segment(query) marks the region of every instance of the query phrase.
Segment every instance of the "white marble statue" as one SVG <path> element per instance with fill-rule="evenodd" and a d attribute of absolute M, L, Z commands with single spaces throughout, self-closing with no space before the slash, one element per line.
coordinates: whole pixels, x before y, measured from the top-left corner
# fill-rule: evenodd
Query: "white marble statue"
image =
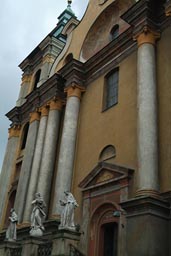
<path fill-rule="evenodd" d="M 75 230 L 76 228 L 74 222 L 74 211 L 77 206 L 78 208 L 78 205 L 72 193 L 68 192 L 64 192 L 65 196 L 65 200 L 60 200 L 60 205 L 64 207 L 61 216 L 61 222 L 59 226 L 59 229 L 64 229 Z"/>
<path fill-rule="evenodd" d="M 31 215 L 31 226 L 30 235 L 35 237 L 39 237 L 43 235 L 44 228 L 43 223 L 46 217 L 44 210 L 46 206 L 46 205 L 40 193 L 36 193 L 35 195 L 35 199 L 32 201 L 33 209 Z"/>
<path fill-rule="evenodd" d="M 9 219 L 10 223 L 6 232 L 6 240 L 11 241 L 16 241 L 17 239 L 17 233 L 16 226 L 18 221 L 18 217 L 13 207 L 10 211 L 10 214 Z"/>

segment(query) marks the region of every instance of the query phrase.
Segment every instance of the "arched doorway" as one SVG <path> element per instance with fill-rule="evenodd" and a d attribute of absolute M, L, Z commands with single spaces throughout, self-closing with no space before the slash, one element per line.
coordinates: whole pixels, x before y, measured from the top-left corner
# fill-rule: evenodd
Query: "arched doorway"
<path fill-rule="evenodd" d="M 114 216 L 114 212 L 119 208 L 111 203 L 105 203 L 96 209 L 91 219 L 90 233 L 89 250 L 89 255 L 91 256 L 95 255 L 102 256 L 117 256 L 118 246 L 118 218 Z"/>

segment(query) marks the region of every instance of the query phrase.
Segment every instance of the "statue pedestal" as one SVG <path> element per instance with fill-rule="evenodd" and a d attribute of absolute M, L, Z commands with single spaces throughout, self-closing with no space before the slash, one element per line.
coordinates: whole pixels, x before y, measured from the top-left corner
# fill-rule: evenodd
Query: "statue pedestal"
<path fill-rule="evenodd" d="M 80 233 L 68 230 L 67 230 L 61 229 L 63 230 L 59 230 L 57 234 L 53 237 L 53 243 L 52 256 L 70 255 L 70 251 L 71 245 L 77 247 L 78 247 L 78 243 L 80 239 Z"/>
<path fill-rule="evenodd" d="M 14 241 L 3 241 L 5 242 L 1 242 L 0 245 L 0 256 L 18 255 L 21 255 L 22 249 L 22 248 L 21 244 Z"/>
<path fill-rule="evenodd" d="M 43 236 L 43 232 L 42 229 L 38 228 L 34 229 L 36 228 L 34 228 L 30 230 L 30 236 L 33 237 L 42 237 Z"/>

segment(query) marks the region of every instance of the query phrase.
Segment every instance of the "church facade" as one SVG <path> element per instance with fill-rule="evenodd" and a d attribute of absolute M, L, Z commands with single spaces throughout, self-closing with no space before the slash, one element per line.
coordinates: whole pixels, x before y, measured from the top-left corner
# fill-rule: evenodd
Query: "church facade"
<path fill-rule="evenodd" d="M 89 0 L 87 9 L 81 21 L 78 21 L 71 7 L 71 1 L 68 1 L 68 6 L 60 16 L 58 24 L 24 60 L 19 66 L 23 72 L 20 91 L 16 106 L 6 114 L 11 122 L 7 146 L 0 178 L 0 255 L 36 255 L 67 256 L 71 255 L 90 256 L 171 256 L 171 217 L 170 213 L 171 199 L 171 91 L 171 50 L 171 1 L 157 0 Z M 31 218 L 36 195 L 40 203 L 34 211 L 36 217 L 36 209 L 39 209 L 44 218 L 42 233 L 36 236 L 30 234 Z M 10 213 L 14 207 L 17 217 L 17 238 L 14 242 L 4 238 L 8 226 Z M 62 219 L 68 214 L 63 212 L 66 203 L 65 195 L 69 197 L 70 217 L 72 212 L 75 224 L 73 229 L 67 226 L 61 228 Z M 44 204 L 44 210 L 40 207 Z"/>

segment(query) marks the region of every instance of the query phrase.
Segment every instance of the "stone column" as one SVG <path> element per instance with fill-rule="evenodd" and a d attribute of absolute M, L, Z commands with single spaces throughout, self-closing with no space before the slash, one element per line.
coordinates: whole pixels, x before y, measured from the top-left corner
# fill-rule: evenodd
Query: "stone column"
<path fill-rule="evenodd" d="M 19 142 L 20 128 L 20 126 L 13 126 L 13 127 L 9 129 L 9 136 L 3 163 L 2 168 L 0 175 L 0 222 L 2 226 L 3 220 L 3 214 L 5 218 L 5 215 L 6 209 L 8 201 L 7 203 L 7 200 L 9 187 L 12 180 L 13 174 L 14 169 L 15 171 L 15 160 L 16 160 Z"/>
<path fill-rule="evenodd" d="M 74 158 L 75 154 L 75 148 L 77 132 L 77 128 L 78 118 L 80 106 L 81 93 L 82 89 L 76 86 L 74 87 L 70 87 L 66 89 L 67 93 L 67 100 L 65 112 L 64 123 L 61 141 L 59 156 L 57 170 L 57 174 L 55 186 L 54 197 L 53 207 L 52 211 L 52 215 L 59 215 L 61 212 L 61 207 L 59 201 L 59 200 L 63 198 L 64 194 L 64 191 L 70 191 L 71 187 L 73 171 Z"/>
<path fill-rule="evenodd" d="M 159 38 L 159 34 L 149 30 L 148 28 L 145 28 L 143 32 L 137 37 L 138 47 L 137 73 L 138 79 L 137 83 L 138 91 L 137 99 L 138 113 L 138 178 L 138 187 L 137 196 L 142 195 L 157 195 L 159 187 L 158 176 L 158 157 L 157 118 L 157 109 L 156 74 L 155 51 L 155 43 L 157 38 Z"/>
<path fill-rule="evenodd" d="M 38 112 L 36 111 L 30 114 L 30 123 L 28 133 L 24 155 L 22 164 L 21 169 L 17 191 L 15 203 L 15 209 L 18 215 L 19 223 L 21 223 L 23 218 L 23 213 L 25 205 L 26 195 L 27 195 L 28 187 L 31 171 L 36 142 L 38 129 L 39 125 L 39 121 L 40 117 Z"/>
<path fill-rule="evenodd" d="M 39 177 L 40 164 L 41 164 L 43 148 L 44 144 L 45 134 L 47 125 L 48 113 L 48 109 L 45 105 L 44 107 L 40 108 L 41 117 L 39 127 L 38 132 L 35 149 L 35 153 L 34 154 L 32 167 L 30 179 L 27 193 L 25 209 L 24 210 L 24 215 L 23 222 L 29 222 L 30 220 L 31 213 L 32 207 L 31 202 L 33 201 L 36 190 L 37 184 Z"/>
<path fill-rule="evenodd" d="M 48 208 L 51 190 L 53 173 L 54 173 L 55 158 L 56 154 L 57 143 L 59 131 L 60 117 L 60 113 L 62 108 L 62 104 L 60 100 L 56 100 L 58 101 L 51 101 L 49 105 L 49 113 L 46 132 L 44 145 L 40 170 L 37 188 L 37 192 L 40 192 L 44 199 L 46 203 Z"/>

